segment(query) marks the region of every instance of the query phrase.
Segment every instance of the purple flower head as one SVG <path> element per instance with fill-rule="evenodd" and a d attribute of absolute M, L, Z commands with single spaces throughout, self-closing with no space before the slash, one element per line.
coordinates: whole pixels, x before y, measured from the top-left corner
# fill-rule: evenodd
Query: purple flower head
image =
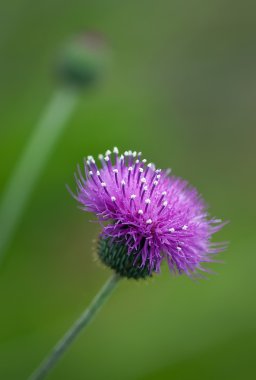
<path fill-rule="evenodd" d="M 89 156 L 85 161 L 85 179 L 79 168 L 76 176 L 77 190 L 75 197 L 84 210 L 95 213 L 103 228 L 100 240 L 100 249 L 105 250 L 102 256 L 103 261 L 120 273 L 132 277 L 127 275 L 127 259 L 129 258 L 129 270 L 140 269 L 149 275 L 153 272 L 159 272 L 162 261 L 166 259 L 171 272 L 182 274 L 192 275 L 199 270 L 205 270 L 201 263 L 214 261 L 212 255 L 224 250 L 224 245 L 210 242 L 212 235 L 220 229 L 223 225 L 219 219 L 209 219 L 205 204 L 195 188 L 190 187 L 186 181 L 173 176 L 169 176 L 170 170 L 161 171 L 141 157 L 141 153 L 127 151 L 119 156 L 118 149 L 114 148 L 113 152 L 107 151 L 105 155 L 98 155 L 102 167 L 98 167 L 93 157 Z M 120 264 L 126 271 L 121 269 Z"/>

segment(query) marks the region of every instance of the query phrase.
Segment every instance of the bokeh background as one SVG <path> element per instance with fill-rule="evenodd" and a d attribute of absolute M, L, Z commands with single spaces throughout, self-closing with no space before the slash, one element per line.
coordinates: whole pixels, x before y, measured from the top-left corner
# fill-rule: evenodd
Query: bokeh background
<path fill-rule="evenodd" d="M 91 217 L 80 211 L 65 189 L 65 183 L 73 184 L 73 171 L 84 155 L 101 153 L 116 145 L 122 150 L 139 150 L 159 167 L 171 167 L 174 173 L 187 179 L 196 186 L 210 204 L 211 214 L 232 222 L 218 235 L 218 240 L 230 240 L 229 250 L 221 256 L 225 263 L 211 265 L 219 274 L 197 284 L 184 277 L 172 278 L 164 266 L 162 274 L 145 283 L 124 280 L 92 325 L 83 333 L 48 378 L 53 380 L 112 379 L 136 380 L 195 379 L 251 379 L 255 373 L 256 330 L 255 279 L 255 197 L 256 87 L 255 10 L 252 1 L 217 0 L 213 1 L 194 0 L 122 1 L 0 0 L 0 94 L 1 102 L 0 125 L 0 179 L 1 193 L 41 114 L 55 90 L 51 65 L 59 47 L 72 35 L 83 30 L 97 30 L 107 37 L 113 61 L 103 82 L 82 97 L 38 182 L 0 270 L 0 380 L 25 379 L 84 308 L 111 273 L 93 260 L 92 241 L 98 234 L 97 225 L 88 222 Z"/>

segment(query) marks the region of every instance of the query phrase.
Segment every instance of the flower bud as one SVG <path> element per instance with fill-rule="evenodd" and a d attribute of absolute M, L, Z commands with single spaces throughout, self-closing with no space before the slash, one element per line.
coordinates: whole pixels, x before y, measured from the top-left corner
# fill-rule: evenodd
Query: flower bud
<path fill-rule="evenodd" d="M 93 32 L 88 32 L 79 35 L 70 40 L 62 49 L 57 59 L 56 70 L 56 74 L 57 80 L 63 84 L 81 88 L 85 88 L 94 84 L 101 78 L 107 65 L 108 57 L 108 50 L 104 39 L 100 34 Z"/>

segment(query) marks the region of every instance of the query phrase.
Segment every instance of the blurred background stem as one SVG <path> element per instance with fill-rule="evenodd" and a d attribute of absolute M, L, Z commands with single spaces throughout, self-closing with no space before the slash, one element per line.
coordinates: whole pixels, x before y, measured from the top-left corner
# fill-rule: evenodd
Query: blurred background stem
<path fill-rule="evenodd" d="M 30 139 L 27 144 L 23 153 L 16 166 L 3 194 L 0 206 L 0 227 L 1 231 L 0 248 L 0 264 L 2 260 L 17 226 L 38 178 L 39 178 L 48 158 L 51 153 L 58 138 L 66 125 L 69 118 L 77 103 L 79 96 L 77 91 L 63 87 L 54 94 L 41 118 L 36 126 Z"/>
<path fill-rule="evenodd" d="M 45 359 L 35 372 L 30 376 L 28 380 L 40 380 L 44 378 L 62 356 L 79 334 L 89 323 L 95 316 L 96 314 L 109 297 L 116 286 L 120 278 L 118 274 L 113 274 L 110 278 L 105 284 L 95 297 L 92 302 L 89 306 L 80 317 L 66 333 L 60 341 L 56 345 L 53 349 L 49 356 Z"/>

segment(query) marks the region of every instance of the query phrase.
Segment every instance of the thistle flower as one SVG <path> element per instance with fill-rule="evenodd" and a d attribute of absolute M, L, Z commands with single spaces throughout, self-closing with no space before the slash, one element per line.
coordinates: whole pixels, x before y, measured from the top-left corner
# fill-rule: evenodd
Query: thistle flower
<path fill-rule="evenodd" d="M 166 259 L 171 272 L 192 276 L 199 270 L 205 270 L 201 263 L 214 261 L 211 256 L 223 250 L 224 244 L 211 243 L 211 236 L 225 224 L 214 218 L 210 219 L 206 210 L 206 205 L 194 188 L 188 186 L 188 182 L 170 175 L 170 170 L 161 171 L 152 164 L 141 158 L 141 153 L 127 151 L 120 156 L 117 148 L 113 148 L 113 153 L 108 150 L 104 156 L 100 154 L 101 168 L 97 166 L 93 156 L 88 156 L 84 163 L 84 176 L 78 166 L 78 172 L 75 176 L 77 185 L 77 194 L 72 194 L 80 204 L 82 209 L 95 213 L 102 226 L 102 232 L 99 238 L 98 253 L 101 260 L 115 272 L 99 292 L 88 307 L 55 346 L 49 355 L 41 364 L 28 380 L 42 380 L 58 361 L 83 329 L 87 326 L 107 299 L 122 277 L 139 279 L 150 276 L 155 272 L 159 272 L 162 261 Z"/>
<path fill-rule="evenodd" d="M 170 175 L 170 170 L 161 171 L 141 157 L 141 153 L 126 151 L 123 155 L 119 155 L 118 149 L 114 148 L 113 153 L 108 150 L 105 155 L 99 155 L 101 167 L 97 166 L 93 156 L 88 156 L 84 163 L 85 178 L 79 168 L 76 175 L 77 193 L 74 197 L 80 204 L 83 210 L 95 213 L 102 226 L 102 232 L 99 239 L 98 252 L 102 261 L 122 276 L 137 278 L 149 276 L 154 272 L 159 272 L 161 263 L 165 258 L 171 272 L 181 274 L 194 275 L 199 270 L 205 271 L 201 263 L 214 261 L 212 255 L 224 250 L 224 245 L 211 242 L 211 236 L 223 226 L 221 219 L 209 218 L 205 203 L 195 188 L 189 186 L 187 182 L 180 178 Z"/>

